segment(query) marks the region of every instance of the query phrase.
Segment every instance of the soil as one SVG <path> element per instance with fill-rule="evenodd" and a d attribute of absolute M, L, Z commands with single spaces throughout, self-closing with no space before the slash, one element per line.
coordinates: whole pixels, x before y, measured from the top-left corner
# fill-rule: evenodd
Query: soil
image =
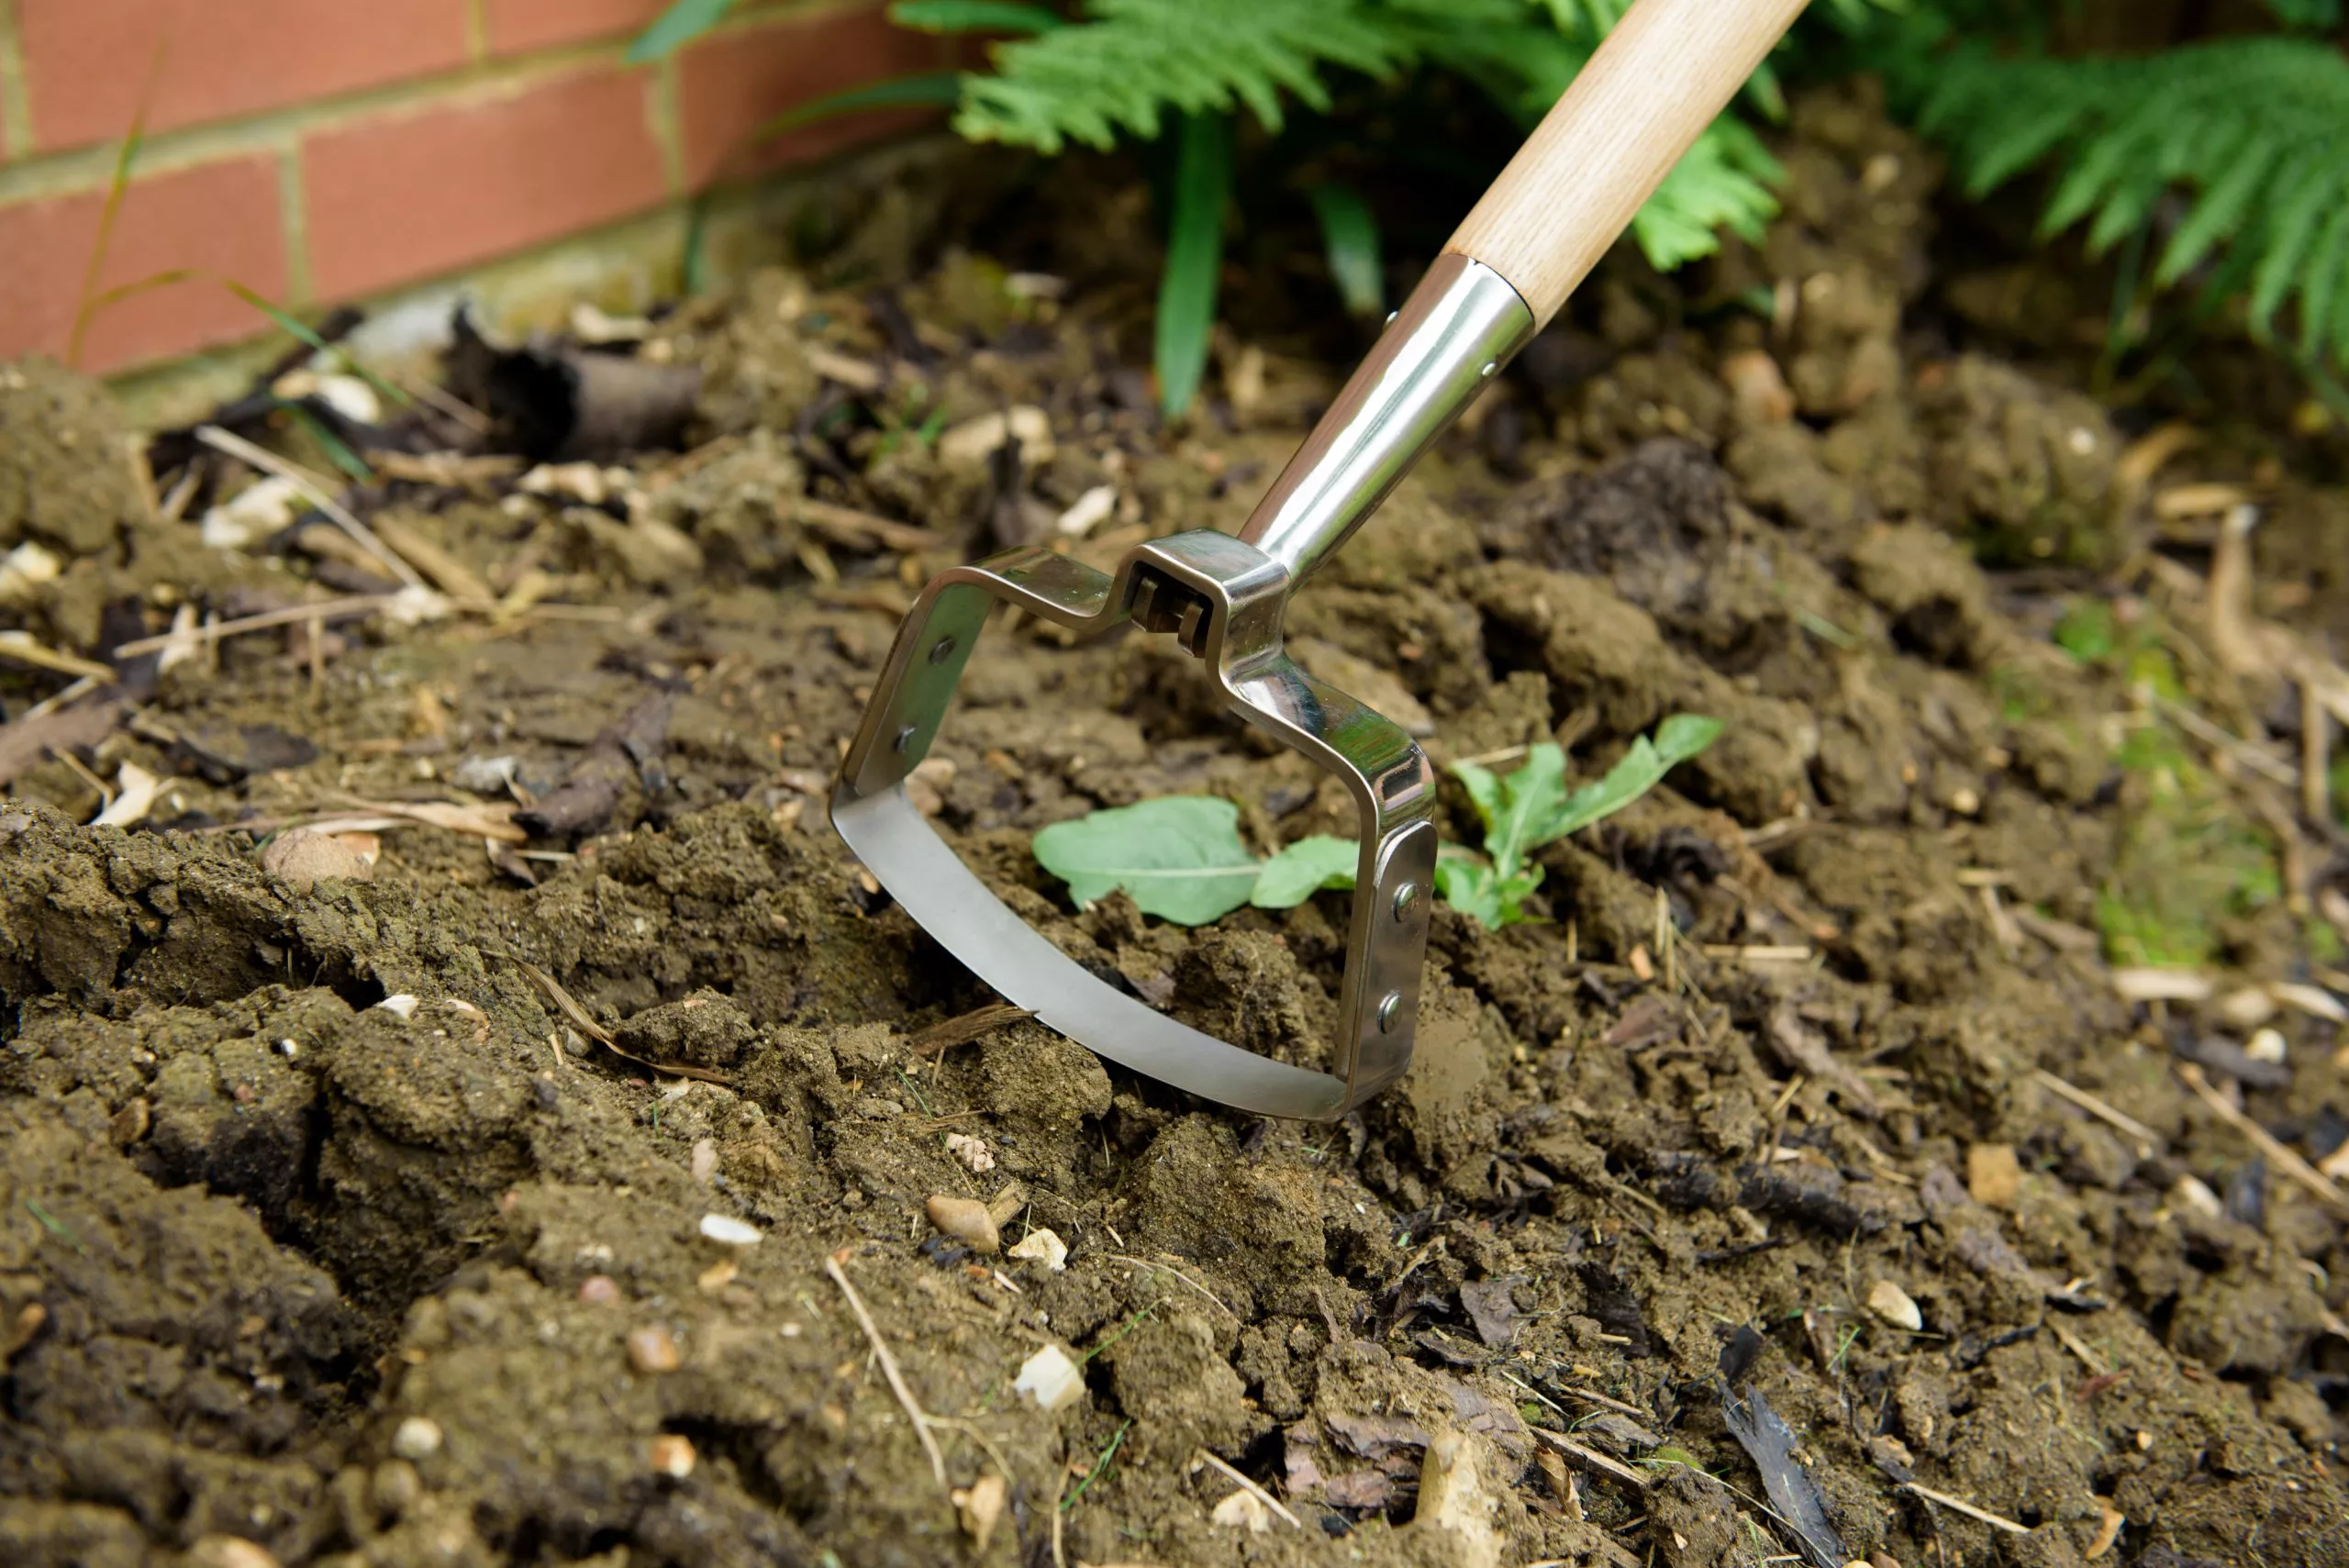
<path fill-rule="evenodd" d="M 2349 1253 L 2342 1217 L 2194 1094 L 2181 1063 L 2311 1162 L 2349 1134 L 2339 1030 L 2255 987 L 2326 977 L 2321 918 L 2223 881 L 2207 925 L 2210 1001 L 2132 1006 L 2115 992 L 2108 896 L 2164 817 L 2121 750 L 2153 717 L 2120 672 L 2051 644 L 2059 589 L 2096 593 L 2149 526 L 2116 420 L 2047 364 L 1952 341 L 1930 279 L 1931 160 L 1850 95 L 1798 108 L 1788 218 L 1718 272 L 1791 281 L 1793 319 L 1666 328 L 1650 280 L 1619 268 L 1293 606 L 1294 638 L 1425 717 L 1439 762 L 1559 738 L 1584 777 L 1675 710 L 1721 717 L 1721 741 L 1621 817 L 1542 852 L 1542 920 L 1494 932 L 1439 911 L 1410 1077 L 1340 1125 L 1272 1124 L 1183 1097 L 1016 1018 L 931 1031 L 995 1000 L 880 893 L 825 826 L 820 798 L 913 584 L 952 561 L 1042 533 L 1099 485 L 1117 499 L 1075 552 L 1107 562 L 1144 534 L 1239 523 L 1342 369 L 1341 356 L 1245 323 L 1224 342 L 1213 407 L 1175 429 L 1152 413 L 1134 309 L 1148 261 L 1088 228 L 1062 253 L 1066 295 L 967 250 L 856 280 L 779 272 L 653 324 L 639 357 L 705 367 L 693 450 L 525 484 L 511 471 L 384 479 L 351 498 L 509 595 L 535 571 L 541 608 L 257 631 L 0 731 L 0 1556 L 11 1564 L 1506 1563 L 2349 1563 Z M 1287 1061 L 1325 1057 L 1343 944 L 1344 895 L 1185 931 L 1116 898 L 1079 912 L 1026 851 L 1041 825 L 1170 791 L 1227 795 L 1264 850 L 1351 820 L 1334 784 L 1229 723 L 1164 639 L 1070 649 L 1031 626 L 990 632 L 925 783 L 941 828 L 1061 948 L 1196 1026 Z M 227 616 L 350 585 L 358 568 L 300 525 L 236 555 L 196 540 L 220 468 L 183 522 L 161 521 L 104 398 L 50 365 L 0 370 L 0 548 L 37 542 L 60 571 L 13 589 L 12 624 L 83 654 L 166 626 L 182 603 Z M 2275 475 L 2298 536 L 2349 549 L 2349 502 L 2306 462 Z M 1049 1229 L 1067 1260 L 980 1253 L 926 1218 L 935 1195 L 988 1203 L 1006 1246 Z M 265 871 L 255 850 L 297 820 L 351 835 L 333 874 Z M 1040 1350 L 1075 1361 L 1076 1397 L 1050 1413 L 1015 1385 Z M 83 826 L 133 766 L 164 782 L 131 828 Z M 1741 1443 L 1757 1395 L 1793 1434 L 1777 1462 Z M 2228 480 L 2247 439 L 2218 438 L 2170 476 Z M 2335 583 L 2263 603 L 2321 627 Z M 842 253 L 890 257 L 897 202 Z M 1835 1540 L 1794 1534 L 1806 1485 Z M 401 817 L 421 801 L 465 807 L 457 828 Z M 1473 843 L 1474 815 L 1446 784 L 1448 833 Z M 841 508 L 929 531 L 861 535 Z"/>

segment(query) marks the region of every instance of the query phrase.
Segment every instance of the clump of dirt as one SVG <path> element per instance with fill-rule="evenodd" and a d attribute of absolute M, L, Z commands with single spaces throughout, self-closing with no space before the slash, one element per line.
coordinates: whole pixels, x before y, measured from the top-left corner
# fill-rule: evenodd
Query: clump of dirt
<path fill-rule="evenodd" d="M 32 359 L 0 367 L 0 626 L 24 630 L 52 646 L 81 652 L 97 648 L 107 607 L 122 599 L 140 600 L 153 588 L 164 588 L 168 603 L 226 586 L 234 575 L 212 551 L 201 548 L 189 528 L 162 526 L 135 479 L 136 447 L 120 413 L 96 384 L 46 360 Z"/>
<path fill-rule="evenodd" d="M 2227 878 L 2208 996 L 2133 1002 L 2105 962 L 2147 863 L 2145 736 L 2191 762 L 2230 834 L 2241 813 L 2208 740 L 2129 695 L 2143 670 L 2054 647 L 2044 591 L 1986 571 L 1960 540 L 2007 528 L 2034 562 L 2100 549 L 2116 461 L 2103 417 L 2024 372 L 1908 339 L 1932 167 L 1850 94 L 1797 107 L 1788 218 L 1744 264 L 1795 300 L 1791 325 L 1660 333 L 1630 284 L 1604 279 L 1584 335 L 1617 356 L 1597 379 L 1517 391 L 1512 458 L 1464 431 L 1296 601 L 1298 651 L 1419 724 L 1439 762 L 1557 740 L 1586 779 L 1675 710 L 1720 717 L 1721 740 L 1629 810 L 1541 853 L 1535 921 L 1497 931 L 1436 911 L 1411 1073 L 1341 1123 L 1279 1125 L 1204 1106 L 1006 1011 L 888 899 L 824 824 L 821 802 L 915 583 L 1019 531 L 1099 563 L 1152 533 L 1239 519 L 1295 439 L 1321 372 L 1223 355 L 1230 422 L 1163 428 L 1086 299 L 969 251 L 855 291 L 783 272 L 664 321 L 642 353 L 703 359 L 709 440 L 688 454 L 560 475 L 415 468 L 357 503 L 407 525 L 512 602 L 420 627 L 354 622 L 333 651 L 230 639 L 12 774 L 0 811 L 1 1534 L 26 1563 L 823 1562 L 1734 1563 L 1802 1551 L 1760 1502 L 1770 1484 L 1807 1486 L 1849 1557 L 1900 1563 L 2334 1560 L 2349 1550 L 2338 1451 L 2349 1394 L 2349 1248 L 2335 1196 L 2241 1129 L 2339 1168 L 2337 973 L 2316 948 L 2328 882 L 2302 868 L 2306 919 Z M 1230 797 L 1259 849 L 1353 826 L 1341 788 L 1216 711 L 1185 655 L 1141 636 L 1083 651 L 1030 622 L 991 627 L 914 799 L 1013 909 L 1097 975 L 1201 1028 L 1283 1061 L 1326 1060 L 1347 929 L 1343 894 L 1186 931 L 1113 896 L 1079 910 L 1028 851 L 1044 824 L 1169 792 Z M 258 863 L 268 834 L 303 824 L 373 866 L 298 890 Z M 1766 1481 L 1727 1405 L 1760 1394 L 1799 1440 Z M 607 821 L 530 835 L 579 780 L 608 784 Z M 93 781 L 153 779 L 142 819 L 98 827 Z M 1446 836 L 1475 842 L 1471 804 L 1446 782 Z"/>

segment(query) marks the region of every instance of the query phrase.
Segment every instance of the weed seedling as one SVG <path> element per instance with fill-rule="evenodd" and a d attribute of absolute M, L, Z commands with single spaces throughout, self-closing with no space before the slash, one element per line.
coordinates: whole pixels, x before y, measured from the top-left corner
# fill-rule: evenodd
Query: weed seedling
<path fill-rule="evenodd" d="M 1291 908 L 1319 890 L 1352 888 L 1359 854 L 1356 840 L 1323 835 L 1307 838 L 1260 862 L 1239 837 L 1237 807 L 1208 796 L 1166 796 L 1047 827 L 1035 836 L 1032 851 L 1043 867 L 1066 882 L 1081 906 L 1122 888 L 1143 912 L 1184 925 L 1208 924 L 1247 904 L 1264 908 Z M 1523 902 L 1542 881 L 1542 870 L 1527 862 L 1531 853 L 1625 808 L 1654 787 L 1675 765 L 1702 752 L 1722 730 L 1719 719 L 1682 713 L 1666 718 L 1651 737 L 1641 737 L 1605 776 L 1569 790 L 1563 749 L 1548 741 L 1530 748 L 1524 764 L 1506 775 L 1465 761 L 1452 765 L 1484 825 L 1482 851 L 1447 843 L 1439 851 L 1437 888 L 1448 902 L 1492 929 L 1528 919 Z"/>

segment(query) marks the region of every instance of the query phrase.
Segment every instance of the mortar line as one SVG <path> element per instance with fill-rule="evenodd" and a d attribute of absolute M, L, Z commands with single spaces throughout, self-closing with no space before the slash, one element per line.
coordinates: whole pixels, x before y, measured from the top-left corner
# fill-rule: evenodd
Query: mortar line
<path fill-rule="evenodd" d="M 468 60 L 475 63 L 484 61 L 489 56 L 489 31 L 486 9 L 487 0 L 464 0 L 462 21 Z"/>
<path fill-rule="evenodd" d="M 0 0 L 0 153 L 12 160 L 30 158 L 35 149 L 28 81 L 24 69 L 17 0 Z"/>

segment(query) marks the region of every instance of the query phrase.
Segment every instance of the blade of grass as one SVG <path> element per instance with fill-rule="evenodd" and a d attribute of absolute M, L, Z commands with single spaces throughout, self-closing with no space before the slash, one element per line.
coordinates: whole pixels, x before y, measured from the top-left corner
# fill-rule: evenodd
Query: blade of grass
<path fill-rule="evenodd" d="M 667 10 L 630 43 L 625 59 L 629 64 L 643 64 L 662 61 L 715 28 L 732 8 L 735 0 L 675 0 Z"/>
<path fill-rule="evenodd" d="M 1357 317 L 1375 317 L 1385 310 L 1380 237 L 1375 217 L 1359 191 L 1340 182 L 1327 182 L 1313 188 L 1310 198 L 1320 226 L 1330 269 L 1346 309 Z"/>
<path fill-rule="evenodd" d="M 93 316 L 123 301 L 154 290 L 184 283 L 204 281 L 216 283 L 267 318 L 279 328 L 365 382 L 383 397 L 404 407 L 414 408 L 417 400 L 406 391 L 351 358 L 341 347 L 328 340 L 284 307 L 238 280 L 203 269 L 181 268 L 161 271 L 104 291 L 89 301 L 88 310 Z"/>
<path fill-rule="evenodd" d="M 787 110 L 761 124 L 748 139 L 753 145 L 821 120 L 866 110 L 913 107 L 952 107 L 960 99 L 963 77 L 960 72 L 934 72 L 893 78 L 818 98 Z"/>
<path fill-rule="evenodd" d="M 1036 35 L 1065 26 L 1063 18 L 1045 6 L 1009 0 L 900 0 L 888 10 L 889 21 L 907 29 L 941 34 L 984 32 Z"/>
<path fill-rule="evenodd" d="M 143 143 L 147 112 L 165 55 L 165 45 L 159 44 L 150 61 L 150 69 L 134 108 L 131 123 L 119 149 L 101 212 L 98 228 L 85 269 L 74 319 L 70 330 L 65 360 L 68 368 L 79 368 L 88 327 L 96 313 L 97 282 L 102 273 L 116 224 L 127 195 L 131 171 Z"/>
<path fill-rule="evenodd" d="M 1186 114 L 1178 134 L 1178 155 L 1166 260 L 1157 304 L 1154 353 L 1163 411 L 1171 417 L 1186 412 L 1195 398 L 1203 377 L 1216 311 L 1223 242 L 1223 223 L 1231 180 L 1231 133 L 1229 117 L 1219 114 Z"/>
<path fill-rule="evenodd" d="M 308 407 L 298 402 L 283 405 L 293 419 L 316 441 L 336 466 L 355 482 L 362 484 L 372 483 L 374 478 L 373 471 L 330 427 Z"/>

